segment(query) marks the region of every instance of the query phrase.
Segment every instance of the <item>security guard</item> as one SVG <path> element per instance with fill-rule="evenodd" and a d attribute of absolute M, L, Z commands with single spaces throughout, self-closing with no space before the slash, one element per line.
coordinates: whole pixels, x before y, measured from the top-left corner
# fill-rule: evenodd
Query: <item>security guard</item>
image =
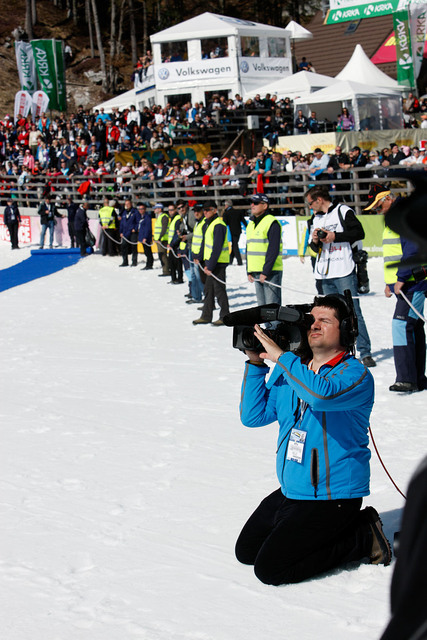
<path fill-rule="evenodd" d="M 154 229 L 154 240 L 156 241 L 158 254 L 162 267 L 162 273 L 158 277 L 165 277 L 170 275 L 167 257 L 167 248 L 169 224 L 170 221 L 168 213 L 163 211 L 163 205 L 160 203 L 156 203 L 153 208 L 156 217 Z"/>
<path fill-rule="evenodd" d="M 229 313 L 229 305 L 225 282 L 226 274 L 226 268 L 229 263 L 229 250 L 226 225 L 218 215 L 216 202 L 207 200 L 204 204 L 204 213 L 206 220 L 203 230 L 204 235 L 200 254 L 203 258 L 204 272 L 207 276 L 205 284 L 205 297 L 201 317 L 193 321 L 194 325 L 211 323 L 215 326 L 223 326 L 223 317 Z M 218 321 L 212 322 L 215 298 L 217 298 L 220 309 L 220 315 Z M 199 257 L 196 262 L 200 262 Z"/>
<path fill-rule="evenodd" d="M 383 247 L 385 290 L 386 297 L 391 297 L 394 292 L 396 296 L 396 304 L 392 324 L 393 351 L 396 373 L 396 382 L 389 387 L 390 391 L 409 393 L 427 388 L 427 380 L 425 376 L 426 354 L 426 341 L 423 321 L 414 311 L 400 293 L 402 292 L 419 314 L 423 315 L 425 297 L 427 290 L 427 280 L 416 278 L 412 269 L 398 264 L 417 253 L 417 246 L 385 226 L 383 234 Z M 391 192 L 384 184 L 373 184 L 368 195 L 368 204 L 364 209 L 373 211 L 384 216 L 398 199 Z"/>
<path fill-rule="evenodd" d="M 168 207 L 168 213 L 170 220 L 168 235 L 168 261 L 172 284 L 184 284 L 183 275 L 183 267 L 181 258 L 177 257 L 180 243 L 179 231 L 182 219 L 174 204 L 170 204 Z"/>
<path fill-rule="evenodd" d="M 281 305 L 281 287 L 283 267 L 282 258 L 282 248 L 281 225 L 269 210 L 269 197 L 263 193 L 256 193 L 251 198 L 251 219 L 246 229 L 247 241 L 247 269 L 249 282 L 255 282 L 257 301 L 259 305 L 274 303 Z"/>
<path fill-rule="evenodd" d="M 104 200 L 103 207 L 99 209 L 99 216 L 100 224 L 103 230 L 103 234 L 102 253 L 103 256 L 107 255 L 112 256 L 117 255 L 118 238 L 117 229 L 117 215 L 114 207 L 111 201 L 106 197 Z"/>

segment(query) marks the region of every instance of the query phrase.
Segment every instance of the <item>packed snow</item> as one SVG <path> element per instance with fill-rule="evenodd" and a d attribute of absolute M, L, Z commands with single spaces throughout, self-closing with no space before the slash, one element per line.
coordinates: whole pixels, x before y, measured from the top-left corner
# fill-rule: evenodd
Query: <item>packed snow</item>
<path fill-rule="evenodd" d="M 0 558 L 1 562 L 2 637 L 12 640 L 203 640 L 346 640 L 379 638 L 389 616 L 389 588 L 394 566 L 350 565 L 296 586 L 268 587 L 257 581 L 251 567 L 240 565 L 234 557 L 234 544 L 243 524 L 264 496 L 276 489 L 275 456 L 277 426 L 246 430 L 239 421 L 238 404 L 245 356 L 231 347 L 231 328 L 191 325 L 200 314 L 196 305 L 185 304 L 187 285 L 171 286 L 160 274 L 158 260 L 153 271 L 117 268 L 121 259 L 93 255 L 66 269 L 1 293 L 2 413 Z M 423 424 L 427 396 L 425 392 L 405 396 L 387 391 L 394 378 L 390 328 L 394 302 L 383 297 L 382 260 L 370 259 L 371 294 L 361 300 L 378 367 L 372 370 L 376 384 L 376 399 L 371 423 L 375 441 L 389 472 L 404 493 L 414 468 L 427 450 L 427 432 Z M 380 512 L 390 540 L 399 526 L 404 503 L 372 451 L 371 496 L 365 500 Z M 310 263 L 291 258 L 284 260 L 283 303 L 310 302 L 315 292 Z M 244 267 L 233 266 L 226 270 L 231 311 L 256 304 L 254 286 L 247 282 Z M 0 269 L 29 257 L 30 247 L 11 252 L 8 244 L 0 243 Z"/>

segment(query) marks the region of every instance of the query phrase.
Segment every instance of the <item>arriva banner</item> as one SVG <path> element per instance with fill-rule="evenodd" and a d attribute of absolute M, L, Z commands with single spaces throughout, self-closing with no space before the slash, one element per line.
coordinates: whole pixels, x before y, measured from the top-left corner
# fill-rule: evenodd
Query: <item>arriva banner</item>
<path fill-rule="evenodd" d="M 409 25 L 409 15 L 407 9 L 393 14 L 394 29 L 396 38 L 397 76 L 397 80 L 399 85 L 411 88 L 415 87 L 415 79 L 410 30 Z"/>
<path fill-rule="evenodd" d="M 32 46 L 28 43 L 20 41 L 15 41 L 15 50 L 21 89 L 24 91 L 28 91 L 31 95 L 37 88 L 37 79 L 36 70 Z"/>
<path fill-rule="evenodd" d="M 163 86 L 171 83 L 180 82 L 192 82 L 206 79 L 211 80 L 220 80 L 237 76 L 237 69 L 236 60 L 232 58 L 224 58 L 220 59 L 216 59 L 186 62 L 178 62 L 155 65 L 155 76 L 157 86 Z"/>
<path fill-rule="evenodd" d="M 31 43 L 33 50 L 38 78 L 42 89 L 49 96 L 49 105 L 51 109 L 60 109 L 58 102 L 57 80 L 56 63 L 56 49 L 54 40 L 32 40 Z"/>
<path fill-rule="evenodd" d="M 28 114 L 31 107 L 32 102 L 32 98 L 30 94 L 26 91 L 20 91 L 15 94 L 14 111 L 14 119 L 16 123 L 19 118 L 22 117 L 26 118 Z"/>
<path fill-rule="evenodd" d="M 44 91 L 40 90 L 33 94 L 32 99 L 32 108 L 31 106 L 33 120 L 40 117 L 42 113 L 46 112 L 48 108 L 49 104 L 49 97 Z"/>
<path fill-rule="evenodd" d="M 263 78 L 267 79 L 282 78 L 290 75 L 292 72 L 291 60 L 288 58 L 268 58 L 246 57 L 239 57 L 239 64 L 240 76 L 242 81 L 246 78 Z"/>

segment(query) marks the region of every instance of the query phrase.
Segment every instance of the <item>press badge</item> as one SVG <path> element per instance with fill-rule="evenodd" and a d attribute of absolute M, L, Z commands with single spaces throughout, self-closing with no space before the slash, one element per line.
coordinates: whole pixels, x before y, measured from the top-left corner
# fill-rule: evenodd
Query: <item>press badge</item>
<path fill-rule="evenodd" d="M 289 444 L 288 442 L 287 460 L 291 460 L 298 463 L 302 463 L 303 454 L 306 438 L 307 432 L 305 431 L 293 428 L 290 435 Z"/>

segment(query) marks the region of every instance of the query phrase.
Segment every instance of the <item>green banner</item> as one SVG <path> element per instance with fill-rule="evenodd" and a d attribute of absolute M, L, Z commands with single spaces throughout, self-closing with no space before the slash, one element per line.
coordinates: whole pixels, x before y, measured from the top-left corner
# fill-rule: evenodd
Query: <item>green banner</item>
<path fill-rule="evenodd" d="M 54 40 L 32 40 L 31 43 L 33 49 L 37 73 L 42 90 L 49 96 L 49 109 L 60 109 L 58 102 L 57 82 L 56 63 L 56 52 Z"/>
<path fill-rule="evenodd" d="M 376 17 L 392 13 L 399 7 L 399 0 L 391 0 L 384 2 L 374 2 L 367 4 L 361 4 L 333 9 L 329 10 L 323 23 L 327 25 L 348 21 L 356 21 L 365 18 Z"/>
<path fill-rule="evenodd" d="M 63 41 L 57 40 L 56 39 L 55 44 L 57 80 L 57 87 L 58 107 L 60 111 L 66 111 L 66 80 L 65 73 L 64 50 Z"/>
<path fill-rule="evenodd" d="M 393 17 L 396 45 L 396 50 L 397 80 L 399 85 L 413 88 L 416 86 L 415 81 L 414 69 L 409 21 L 409 14 L 407 10 L 396 12 Z"/>

